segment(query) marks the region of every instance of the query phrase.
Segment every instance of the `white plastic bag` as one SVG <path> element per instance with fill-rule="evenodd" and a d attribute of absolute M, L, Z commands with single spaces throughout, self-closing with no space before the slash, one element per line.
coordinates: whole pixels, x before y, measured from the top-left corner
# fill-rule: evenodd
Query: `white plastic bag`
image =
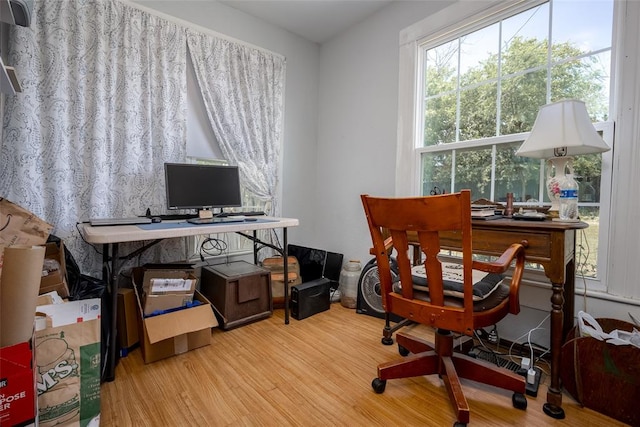
<path fill-rule="evenodd" d="M 578 317 L 578 321 L 580 336 L 592 337 L 601 341 L 616 345 L 631 345 L 640 348 L 640 332 L 634 328 L 632 332 L 617 330 L 619 329 L 614 330 L 609 333 L 604 332 L 600 324 L 589 314 L 579 310 Z"/>

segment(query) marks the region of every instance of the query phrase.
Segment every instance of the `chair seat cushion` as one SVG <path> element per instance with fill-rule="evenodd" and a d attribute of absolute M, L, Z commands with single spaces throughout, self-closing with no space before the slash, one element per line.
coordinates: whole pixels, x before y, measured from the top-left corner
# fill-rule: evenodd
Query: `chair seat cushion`
<path fill-rule="evenodd" d="M 463 267 L 461 264 L 446 262 L 442 262 L 443 279 L 444 295 L 457 298 L 464 298 L 463 271 Z M 486 298 L 497 289 L 504 277 L 502 274 L 489 273 L 474 269 L 472 273 L 474 285 L 473 286 L 473 301 L 480 301 Z M 425 266 L 423 264 L 412 267 L 412 278 L 414 289 L 422 291 L 428 292 L 428 280 L 425 269 Z"/>
<path fill-rule="evenodd" d="M 503 281 L 501 281 L 493 292 L 487 297 L 481 300 L 473 302 L 473 309 L 474 313 L 486 311 L 496 307 L 509 297 L 509 286 Z M 464 308 L 463 299 L 456 297 L 445 297 L 444 305 L 446 306 Z M 430 302 L 430 297 L 428 292 L 417 290 L 414 295 L 415 298 L 426 302 Z"/>

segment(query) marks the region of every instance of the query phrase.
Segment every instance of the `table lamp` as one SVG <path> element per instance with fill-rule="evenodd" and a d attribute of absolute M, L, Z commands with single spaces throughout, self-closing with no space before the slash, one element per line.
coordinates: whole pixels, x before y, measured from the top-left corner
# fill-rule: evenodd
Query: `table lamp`
<path fill-rule="evenodd" d="M 577 199 L 578 184 L 573 178 L 573 160 L 572 156 L 605 152 L 611 150 L 596 131 L 590 119 L 584 101 L 569 99 L 548 104 L 541 107 L 529 136 L 515 153 L 519 156 L 542 159 L 548 159 L 546 189 L 552 204 L 548 215 L 561 220 L 572 221 L 578 220 Z M 572 201 L 560 211 L 560 200 L 561 196 Z M 570 170 L 569 174 L 565 174 L 566 169 Z M 553 168 L 555 175 L 550 175 Z"/>

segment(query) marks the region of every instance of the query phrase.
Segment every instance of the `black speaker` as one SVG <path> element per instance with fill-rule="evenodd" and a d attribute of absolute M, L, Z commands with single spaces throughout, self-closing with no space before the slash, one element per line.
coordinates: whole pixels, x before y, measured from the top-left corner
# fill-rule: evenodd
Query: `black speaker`
<path fill-rule="evenodd" d="M 320 278 L 291 287 L 290 305 L 292 318 L 299 320 L 309 317 L 317 313 L 330 309 L 330 295 L 329 291 L 331 282 L 328 278 Z"/>

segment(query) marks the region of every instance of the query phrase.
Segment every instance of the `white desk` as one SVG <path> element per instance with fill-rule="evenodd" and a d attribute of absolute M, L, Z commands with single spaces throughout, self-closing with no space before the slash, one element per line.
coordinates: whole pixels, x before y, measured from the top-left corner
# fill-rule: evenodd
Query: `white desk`
<path fill-rule="evenodd" d="M 272 248 L 284 256 L 284 277 L 288 277 L 287 252 L 287 228 L 299 225 L 299 220 L 288 218 L 260 217 L 253 221 L 247 221 L 235 223 L 224 223 L 200 225 L 189 224 L 184 221 L 167 221 L 157 224 L 107 226 L 94 227 L 88 224 L 82 224 L 80 230 L 85 240 L 91 244 L 103 244 L 103 264 L 110 265 L 110 275 L 103 268 L 104 280 L 109 286 L 112 298 L 111 321 L 111 333 L 108 344 L 106 381 L 111 381 L 115 379 L 115 367 L 117 358 L 116 337 L 118 266 L 118 244 L 126 242 L 158 240 L 208 234 L 227 233 L 236 233 L 254 241 L 254 262 L 257 262 L 257 254 L 260 245 Z M 279 248 L 258 239 L 256 234 L 258 230 L 278 229 L 283 228 L 283 247 Z M 285 324 L 289 324 L 288 287 L 286 283 L 284 287 L 285 311 Z M 247 232 L 253 232 L 250 236 Z"/>

